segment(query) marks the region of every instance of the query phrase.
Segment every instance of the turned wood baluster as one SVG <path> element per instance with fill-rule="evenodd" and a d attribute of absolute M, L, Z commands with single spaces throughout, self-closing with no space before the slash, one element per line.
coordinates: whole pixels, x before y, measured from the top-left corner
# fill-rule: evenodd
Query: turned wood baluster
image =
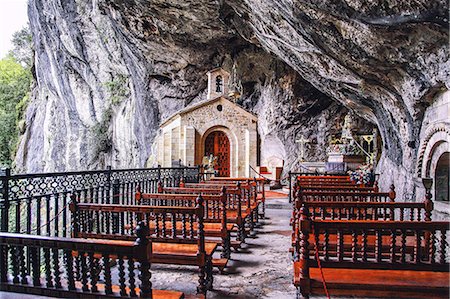
<path fill-rule="evenodd" d="M 414 261 L 417 265 L 418 264 L 422 261 L 420 259 L 421 251 L 420 249 L 421 245 L 420 243 L 421 239 L 420 232 L 419 230 L 415 230 L 415 234 L 416 240 L 414 248 Z"/>
<path fill-rule="evenodd" d="M 400 221 L 404 221 L 404 208 L 400 208 Z"/>
<path fill-rule="evenodd" d="M 189 237 L 190 239 L 194 239 L 194 215 L 190 214 L 192 215 L 189 215 Z"/>
<path fill-rule="evenodd" d="M 94 257 L 94 253 L 90 251 L 89 256 L 89 267 L 91 287 L 91 292 L 95 293 L 98 292 L 98 288 L 97 286 L 99 271 L 99 266 L 98 259 Z"/>
<path fill-rule="evenodd" d="M 321 248 L 319 240 L 319 232 L 316 230 L 314 230 L 313 234 L 314 234 L 315 250 L 317 250 L 317 251 L 320 257 L 320 252 Z"/>
<path fill-rule="evenodd" d="M 203 199 L 201 195 L 198 195 L 196 202 L 196 213 L 198 225 L 197 233 L 198 237 L 198 249 L 197 256 L 203 261 L 199 267 L 198 274 L 199 278 L 198 283 L 199 281 L 199 285 L 197 288 L 197 293 L 206 295 L 206 282 L 205 278 L 206 272 L 206 264 L 205 266 L 206 258 L 205 246 L 204 233 L 204 229 L 203 220 L 204 210 Z M 193 225 L 191 222 L 191 226 Z"/>
<path fill-rule="evenodd" d="M 376 231 L 376 244 L 375 248 L 376 262 L 379 263 L 381 262 L 382 256 L 382 236 L 381 231 L 382 230 L 378 229 Z"/>
<path fill-rule="evenodd" d="M 44 263 L 46 278 L 46 287 L 49 288 L 53 287 L 53 281 L 51 269 L 50 250 L 49 248 L 44 248 Z"/>
<path fill-rule="evenodd" d="M 367 232 L 364 228 L 362 231 L 362 261 L 365 262 L 367 261 L 367 247 L 368 241 L 367 236 Z"/>
<path fill-rule="evenodd" d="M 157 237 L 157 239 L 160 235 L 160 229 L 159 218 L 160 214 L 155 212 L 154 216 L 155 220 L 155 237 Z M 149 221 L 148 219 L 147 221 Z"/>
<path fill-rule="evenodd" d="M 118 261 L 119 267 L 118 266 L 119 271 L 119 275 L 120 291 L 120 295 L 123 296 L 127 296 L 125 281 L 125 274 L 124 259 L 123 255 L 119 255 L 118 257 Z"/>
<path fill-rule="evenodd" d="M 435 264 L 436 244 L 435 246 L 435 237 L 436 231 L 432 232 L 430 231 L 428 232 L 429 234 L 429 257 L 431 264 Z"/>
<path fill-rule="evenodd" d="M 20 283 L 22 284 L 26 284 L 28 283 L 27 278 L 27 269 L 25 263 L 25 251 L 23 246 L 17 247 L 18 249 L 18 258 L 20 273 L 21 278 Z"/>
<path fill-rule="evenodd" d="M 352 230 L 352 261 L 355 262 L 357 261 L 357 237 L 358 235 L 356 230 Z"/>
<path fill-rule="evenodd" d="M 57 248 L 56 248 L 52 249 L 53 264 L 55 287 L 57 288 L 61 288 L 61 278 L 60 276 L 61 274 L 59 262 L 59 253 Z"/>
<path fill-rule="evenodd" d="M 390 263 L 395 263 L 396 261 L 396 230 L 394 229 L 391 230 L 390 239 Z"/>
<path fill-rule="evenodd" d="M 85 252 L 79 252 L 81 264 L 81 274 L 82 290 L 85 292 L 89 291 L 88 282 L 88 271 L 86 257 Z"/>
<path fill-rule="evenodd" d="M 130 297 L 135 297 L 137 296 L 136 291 L 135 279 L 134 266 L 134 262 L 132 258 L 130 257 L 128 257 L 128 267 L 129 279 Z"/>
<path fill-rule="evenodd" d="M 174 238 L 175 239 L 177 235 L 176 232 L 176 215 L 175 213 L 171 213 L 172 230 L 172 238 Z"/>
<path fill-rule="evenodd" d="M 165 238 L 167 233 L 166 230 L 166 212 L 162 213 L 162 229 L 161 234 L 162 232 L 162 237 Z"/>
<path fill-rule="evenodd" d="M 323 249 L 324 253 L 324 260 L 327 261 L 329 260 L 329 234 L 328 230 L 325 230 L 324 235 L 324 245 Z"/>
<path fill-rule="evenodd" d="M 320 207 L 320 216 L 323 221 L 325 218 L 325 209 L 322 207 Z"/>
<path fill-rule="evenodd" d="M 401 263 L 405 263 L 406 261 L 406 240 L 407 236 L 406 231 L 407 230 L 403 229 L 401 231 Z"/>
<path fill-rule="evenodd" d="M 150 231 L 148 226 L 145 222 L 140 222 L 136 228 L 136 232 L 137 238 L 135 244 L 139 247 L 138 250 L 139 254 L 138 258 L 139 266 L 139 279 L 141 280 L 140 291 L 140 297 L 145 298 L 152 298 L 152 286 L 151 279 L 150 264 L 152 252 L 152 246 L 148 238 Z"/>
<path fill-rule="evenodd" d="M 19 283 L 19 265 L 17 257 L 17 247 L 13 246 L 11 246 L 10 249 L 12 266 L 13 282 L 14 283 Z"/>
<path fill-rule="evenodd" d="M 446 230 L 440 230 L 441 234 L 440 243 L 440 253 L 439 262 L 440 264 L 444 264 L 446 260 Z"/>
<path fill-rule="evenodd" d="M 71 290 L 75 290 L 75 281 L 74 277 L 73 260 L 72 251 L 70 250 L 65 250 L 64 252 L 65 262 L 65 266 L 67 273 L 67 279 L 68 289 Z"/>
<path fill-rule="evenodd" d="M 342 212 L 341 214 L 342 210 L 341 208 L 338 208 L 338 220 L 341 220 L 342 218 Z"/>
<path fill-rule="evenodd" d="M 337 236 L 338 241 L 337 244 L 337 256 L 339 261 L 342 262 L 344 258 L 344 234 L 342 229 L 338 229 Z"/>
<path fill-rule="evenodd" d="M 109 295 L 113 293 L 112 288 L 111 274 L 110 261 L 110 257 L 108 253 L 103 253 L 102 258 L 103 259 L 104 271 L 105 290 L 105 294 Z"/>
<path fill-rule="evenodd" d="M 123 236 L 125 234 L 126 218 L 126 216 L 125 215 L 130 213 L 126 213 L 122 212 L 121 211 L 119 220 L 120 222 L 120 232 Z"/>
<path fill-rule="evenodd" d="M 187 234 L 186 225 L 186 214 L 182 213 L 184 214 L 181 214 L 182 226 L 182 238 L 185 239 L 186 239 Z"/>
<path fill-rule="evenodd" d="M 39 251 L 40 249 L 36 247 L 31 247 L 30 250 L 31 263 L 32 273 L 32 277 L 33 285 L 35 286 L 39 286 L 41 285 L 40 280 L 40 268 Z"/>

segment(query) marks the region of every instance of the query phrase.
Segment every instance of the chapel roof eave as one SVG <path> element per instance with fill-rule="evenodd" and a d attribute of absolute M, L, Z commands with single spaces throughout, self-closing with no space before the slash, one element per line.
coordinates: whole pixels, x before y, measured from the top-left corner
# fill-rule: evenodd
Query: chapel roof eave
<path fill-rule="evenodd" d="M 168 124 L 174 120 L 179 116 L 183 115 L 200 108 L 218 101 L 222 99 L 227 101 L 234 105 L 236 109 L 237 109 L 248 115 L 249 117 L 255 121 L 259 120 L 258 119 L 257 116 L 253 113 L 246 110 L 240 106 L 235 103 L 231 101 L 227 98 L 223 96 L 219 96 L 217 97 L 212 99 L 201 101 L 191 106 L 186 107 L 179 111 L 173 114 L 165 120 L 160 124 L 160 127 L 163 127 Z"/>

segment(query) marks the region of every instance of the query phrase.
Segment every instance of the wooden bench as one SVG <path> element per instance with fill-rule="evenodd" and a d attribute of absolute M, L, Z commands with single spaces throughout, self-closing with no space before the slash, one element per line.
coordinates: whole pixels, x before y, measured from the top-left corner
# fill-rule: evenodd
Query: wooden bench
<path fill-rule="evenodd" d="M 212 289 L 213 281 L 212 260 L 218 244 L 214 242 L 205 242 L 204 221 L 204 206 L 202 197 L 198 195 L 196 207 L 149 206 L 135 205 L 93 204 L 76 202 L 76 198 L 72 198 L 70 209 L 72 213 L 72 236 L 78 238 L 113 239 L 133 241 L 137 238 L 132 234 L 134 223 L 138 223 L 144 220 L 150 231 L 149 238 L 152 242 L 152 263 L 198 266 L 199 284 L 197 288 L 197 293 L 206 294 L 207 289 Z M 114 217 L 119 220 L 114 222 Z"/>
<path fill-rule="evenodd" d="M 222 271 L 231 255 L 230 244 L 231 246 L 230 235 L 233 230 L 234 232 L 234 221 L 230 218 L 230 214 L 227 207 L 227 198 L 226 189 L 224 188 L 214 193 L 201 193 L 204 203 L 204 225 L 205 237 L 210 238 L 220 238 L 222 248 L 221 257 L 225 259 L 221 262 L 225 262 L 221 270 Z M 174 206 L 195 207 L 199 192 L 195 193 L 177 193 L 173 194 L 161 193 L 141 193 L 138 188 L 135 196 L 138 203 L 148 206 Z M 177 229 L 181 228 L 181 222 L 177 221 Z M 164 191 L 165 189 L 161 187 L 157 191 Z M 219 265 L 219 261 L 213 261 L 218 265 Z M 169 226 L 171 227 L 172 223 L 168 223 Z"/>
<path fill-rule="evenodd" d="M 184 298 L 184 294 L 180 292 L 158 290 L 152 289 L 150 268 L 152 260 L 152 245 L 146 237 L 146 230 L 139 227 L 137 231 L 136 241 L 98 240 L 74 238 L 66 238 L 7 233 L 0 233 L 0 290 L 62 298 L 110 297 L 137 297 L 169 299 Z M 117 271 L 111 271 L 111 264 L 118 264 Z M 136 278 L 135 270 L 139 271 Z M 118 286 L 112 283 L 118 281 Z M 126 270 L 128 277 L 125 281 Z M 76 267 L 80 267 L 78 272 Z"/>
<path fill-rule="evenodd" d="M 209 181 L 214 182 L 232 182 L 236 183 L 240 182 L 242 183 L 252 181 L 256 184 L 256 193 L 257 191 L 256 199 L 262 203 L 262 210 L 260 215 L 263 219 L 265 216 L 265 200 L 266 202 L 265 193 L 265 187 L 266 179 L 262 178 L 258 178 L 254 177 L 253 179 L 251 178 L 240 177 L 236 178 L 222 177 L 214 177 Z"/>
<path fill-rule="evenodd" d="M 355 191 L 355 190 L 351 192 L 347 191 L 327 192 L 317 191 L 304 191 L 301 189 L 299 189 L 293 201 L 293 211 L 291 220 L 291 224 L 302 202 L 320 201 L 349 202 L 394 202 L 396 194 L 393 185 L 390 192 L 375 192 Z"/>
<path fill-rule="evenodd" d="M 208 195 L 213 195 L 224 194 L 226 198 L 225 206 L 227 223 L 231 223 L 237 225 L 237 230 L 236 241 L 231 241 L 230 244 L 236 250 L 239 248 L 243 240 L 245 240 L 245 230 L 244 226 L 245 222 L 245 218 L 249 216 L 248 208 L 242 209 L 242 202 L 240 185 L 238 184 L 237 186 L 233 185 L 220 188 L 217 185 L 217 188 L 206 187 L 208 188 L 196 187 L 162 187 L 162 185 L 158 186 L 158 192 L 166 194 L 201 194 L 206 199 Z"/>
<path fill-rule="evenodd" d="M 239 220 L 238 226 L 238 233 L 237 240 L 244 242 L 248 232 L 244 229 L 246 224 L 250 232 L 253 230 L 255 225 L 258 221 L 258 209 L 260 202 L 256 198 L 256 194 L 254 184 L 250 182 L 244 183 L 236 183 L 236 184 L 228 182 L 224 184 L 218 182 L 216 183 L 187 183 L 183 185 L 187 188 L 208 189 L 217 190 L 225 186 L 229 192 L 233 192 L 235 189 L 239 189 L 238 202 L 241 206 L 240 211 L 235 204 L 236 210 L 234 211 L 230 209 L 229 210 L 232 215 L 229 216 L 233 219 L 235 213 Z M 228 199 L 232 199 L 230 196 Z"/>
<path fill-rule="evenodd" d="M 431 200 L 427 199 L 423 202 L 418 203 L 414 202 L 342 202 L 320 201 L 297 203 L 302 205 L 296 209 L 300 211 L 301 206 L 307 209 L 308 215 L 312 220 L 320 219 L 321 220 L 356 220 L 401 221 L 431 221 L 431 216 L 433 208 L 433 204 Z M 301 213 L 298 213 L 293 224 L 292 235 L 292 245 L 291 252 L 295 252 L 294 247 L 299 245 L 296 238 L 298 235 L 298 219 Z M 336 234 L 326 236 L 330 242 L 336 244 Z M 351 244 L 351 240 L 344 240 L 344 244 Z"/>
<path fill-rule="evenodd" d="M 323 271 L 328 291 L 331 296 L 345 295 L 349 296 L 411 298 L 448 298 L 449 294 L 450 281 L 448 255 L 449 249 L 447 240 L 450 222 L 384 221 L 360 220 L 312 220 L 309 216 L 306 208 L 302 207 L 298 225 L 299 229 L 298 234 L 299 245 L 296 249 L 296 259 L 294 263 L 294 284 L 297 288 L 297 296 L 307 298 L 311 295 L 324 295 L 324 289 L 319 267 L 316 256 L 320 259 L 320 265 Z M 325 234 L 334 234 L 338 236 L 337 247 L 332 247 Z M 414 244 L 413 252 L 406 250 L 408 242 Z M 351 239 L 351 246 L 344 246 L 344 239 Z M 370 234 L 375 234 L 375 238 L 369 238 Z"/>

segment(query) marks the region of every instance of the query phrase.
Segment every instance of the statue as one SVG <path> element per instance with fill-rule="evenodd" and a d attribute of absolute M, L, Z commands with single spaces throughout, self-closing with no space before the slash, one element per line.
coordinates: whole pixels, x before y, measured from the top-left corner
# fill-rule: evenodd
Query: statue
<path fill-rule="evenodd" d="M 352 123 L 351 117 L 350 114 L 347 114 L 344 119 L 344 123 L 342 128 L 341 139 L 345 142 L 346 139 L 350 139 L 351 140 L 353 139 L 351 131 Z"/>
<path fill-rule="evenodd" d="M 214 167 L 216 165 L 217 157 L 212 154 L 210 154 L 208 158 L 208 156 L 203 157 L 203 163 L 205 172 L 212 173 L 214 173 L 215 172 Z"/>

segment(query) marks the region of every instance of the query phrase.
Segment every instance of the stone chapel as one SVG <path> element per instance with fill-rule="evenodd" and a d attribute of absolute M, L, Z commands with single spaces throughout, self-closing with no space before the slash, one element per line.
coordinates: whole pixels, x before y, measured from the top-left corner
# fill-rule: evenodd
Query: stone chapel
<path fill-rule="evenodd" d="M 230 73 L 221 68 L 217 68 L 208 72 L 208 90 L 206 99 L 184 109 L 171 116 L 161 124 L 157 139 L 157 163 L 163 167 L 171 167 L 178 164 L 189 166 L 202 165 L 205 157 L 212 155 L 215 159 L 215 170 L 217 176 L 232 177 L 251 176 L 250 167 L 257 169 L 258 142 L 257 127 L 257 117 L 228 98 Z"/>

